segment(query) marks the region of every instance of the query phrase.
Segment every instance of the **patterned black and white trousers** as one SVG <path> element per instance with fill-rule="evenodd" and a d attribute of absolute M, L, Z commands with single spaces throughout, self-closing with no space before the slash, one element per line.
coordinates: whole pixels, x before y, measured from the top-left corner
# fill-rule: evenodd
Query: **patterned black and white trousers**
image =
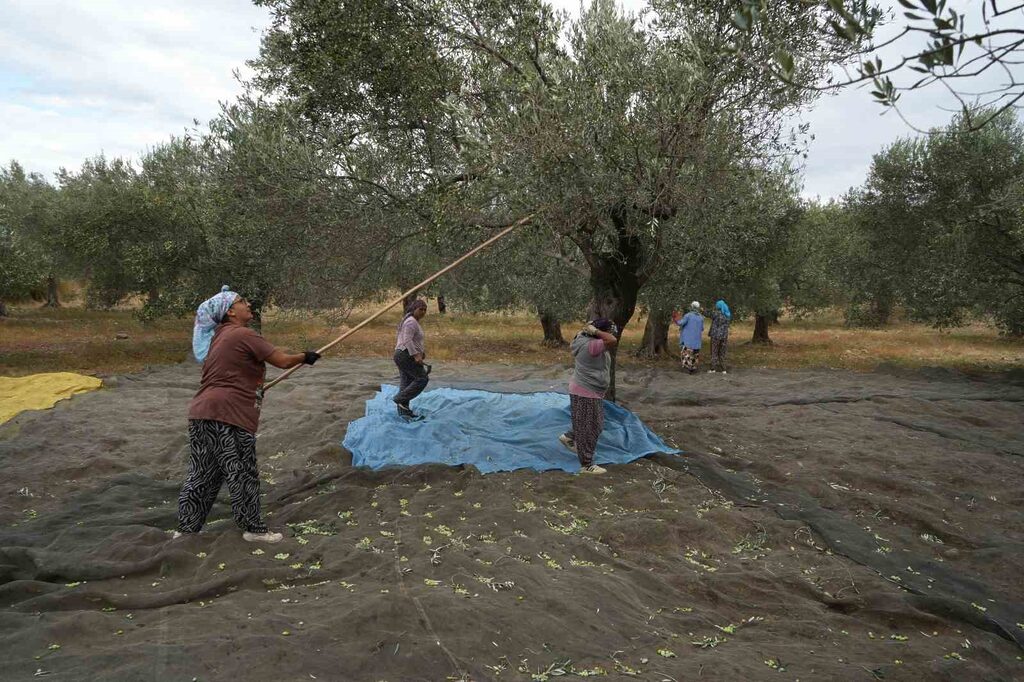
<path fill-rule="evenodd" d="M 570 394 L 570 408 L 572 428 L 571 436 L 575 444 L 578 457 L 582 467 L 587 467 L 592 465 L 599 437 L 603 430 L 604 418 L 604 400 L 596 398 L 591 398 Z"/>
<path fill-rule="evenodd" d="M 681 347 L 680 356 L 682 369 L 692 374 L 696 372 L 699 365 L 700 357 L 700 350 L 686 347 Z"/>
<path fill-rule="evenodd" d="M 257 533 L 264 533 L 268 530 L 261 517 L 259 493 L 260 489 L 255 448 L 255 435 L 233 425 L 211 420 L 189 419 L 190 456 L 187 476 L 180 492 L 178 507 L 180 531 L 184 533 L 200 532 L 223 484 L 227 483 L 235 522 L 242 530 Z"/>
<path fill-rule="evenodd" d="M 726 372 L 725 360 L 726 360 L 728 338 L 717 339 L 711 338 L 711 370 Z"/>

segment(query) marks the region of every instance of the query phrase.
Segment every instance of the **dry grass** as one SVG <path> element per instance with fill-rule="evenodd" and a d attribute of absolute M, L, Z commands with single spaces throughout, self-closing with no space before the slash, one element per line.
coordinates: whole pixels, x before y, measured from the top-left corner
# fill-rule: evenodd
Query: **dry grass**
<path fill-rule="evenodd" d="M 944 332 L 920 325 L 901 322 L 881 330 L 845 329 L 837 315 L 822 315 L 802 320 L 785 319 L 771 330 L 773 346 L 751 345 L 752 323 L 734 323 L 729 351 L 729 363 L 735 367 L 825 367 L 869 370 L 885 362 L 909 367 L 934 366 L 972 370 L 998 370 L 1024 366 L 1024 340 L 1001 337 L 993 328 L 979 324 Z M 191 319 L 164 319 L 148 324 L 139 323 L 129 310 L 95 311 L 72 306 L 54 310 L 26 306 L 14 308 L 12 317 L 0 320 L 0 375 L 20 375 L 49 371 L 74 371 L 89 374 L 112 374 L 138 371 L 149 365 L 179 362 L 190 357 Z M 495 362 L 569 365 L 566 351 L 541 346 L 539 322 L 527 314 L 452 314 L 442 316 L 432 313 L 424 322 L 431 359 L 438 362 Z M 293 350 L 318 347 L 341 333 L 318 317 L 270 313 L 264 321 L 263 334 L 275 344 Z M 390 357 L 398 314 L 392 311 L 332 351 L 332 355 L 354 357 Z M 672 365 L 676 358 L 642 360 L 632 357 L 642 335 L 643 320 L 635 320 L 625 332 L 621 364 Z M 353 324 L 373 310 L 369 307 L 352 313 Z M 570 337 L 580 323 L 565 324 L 565 336 Z M 116 340 L 117 333 L 128 334 L 127 340 Z"/>

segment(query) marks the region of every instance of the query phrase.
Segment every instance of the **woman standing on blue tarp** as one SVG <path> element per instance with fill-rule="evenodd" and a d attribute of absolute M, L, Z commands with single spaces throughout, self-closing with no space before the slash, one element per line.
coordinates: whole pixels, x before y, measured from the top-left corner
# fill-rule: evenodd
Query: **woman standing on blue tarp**
<path fill-rule="evenodd" d="M 604 397 L 609 385 L 611 358 L 609 350 L 617 344 L 616 327 L 610 319 L 598 318 L 589 323 L 571 342 L 570 349 L 574 359 L 574 373 L 569 385 L 571 421 L 572 430 L 562 434 L 558 439 L 568 448 L 576 452 L 581 466 L 581 474 L 602 474 L 607 471 L 593 462 L 598 440 L 604 426 Z"/>
<path fill-rule="evenodd" d="M 723 374 L 727 373 L 725 362 L 730 322 L 732 317 L 730 308 L 724 300 L 719 299 L 716 303 L 711 315 L 712 321 L 709 333 L 711 345 L 711 368 L 708 373 L 719 371 Z"/>
<path fill-rule="evenodd" d="M 674 311 L 672 316 L 673 322 L 680 328 L 680 356 L 682 369 L 693 375 L 697 370 L 704 326 L 704 322 L 699 302 L 693 301 L 688 312 L 682 317 L 678 311 Z"/>
<path fill-rule="evenodd" d="M 430 365 L 425 364 L 424 332 L 419 322 L 427 313 L 427 303 L 421 299 L 416 299 L 408 307 L 403 318 L 398 327 L 393 359 L 400 373 L 400 390 L 394 398 L 399 416 L 408 420 L 420 418 L 411 410 L 410 402 L 425 389 L 429 381 Z"/>

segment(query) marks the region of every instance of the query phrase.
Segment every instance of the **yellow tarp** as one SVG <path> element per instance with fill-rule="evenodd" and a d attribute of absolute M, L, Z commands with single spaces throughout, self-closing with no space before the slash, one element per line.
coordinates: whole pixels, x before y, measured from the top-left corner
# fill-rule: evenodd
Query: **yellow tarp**
<path fill-rule="evenodd" d="M 102 386 L 102 379 L 68 372 L 38 374 L 21 377 L 0 377 L 0 423 L 7 421 L 22 411 L 46 409 L 51 408 L 57 402 L 77 394 L 97 389 Z"/>

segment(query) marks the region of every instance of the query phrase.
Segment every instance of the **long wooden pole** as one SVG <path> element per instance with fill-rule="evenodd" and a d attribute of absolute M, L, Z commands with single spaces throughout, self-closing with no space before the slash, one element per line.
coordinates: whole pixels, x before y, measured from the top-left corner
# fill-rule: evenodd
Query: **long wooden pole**
<path fill-rule="evenodd" d="M 318 353 L 322 354 L 361 329 L 396 305 L 402 302 L 406 297 L 430 284 L 482 250 L 533 219 L 532 214 L 517 221 L 499 233 L 474 248 L 441 270 L 424 280 L 385 305 L 360 323 L 321 348 L 317 349 Z M 304 365 L 299 364 L 284 372 L 262 387 L 260 397 L 275 385 L 282 381 Z"/>

